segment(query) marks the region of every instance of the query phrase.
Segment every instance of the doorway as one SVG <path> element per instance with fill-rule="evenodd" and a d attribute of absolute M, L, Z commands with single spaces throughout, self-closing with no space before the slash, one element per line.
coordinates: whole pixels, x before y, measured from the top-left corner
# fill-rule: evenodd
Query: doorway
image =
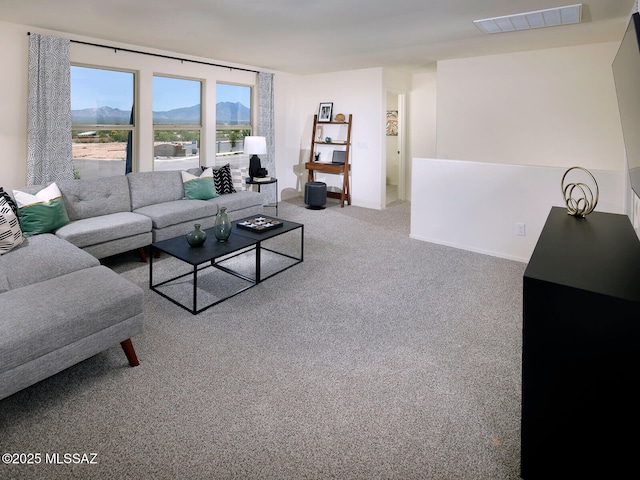
<path fill-rule="evenodd" d="M 405 196 L 404 167 L 404 136 L 405 124 L 404 120 L 405 104 L 405 94 L 387 89 L 386 101 L 385 163 L 384 202 L 382 203 L 386 206 L 398 200 L 404 200 Z"/>

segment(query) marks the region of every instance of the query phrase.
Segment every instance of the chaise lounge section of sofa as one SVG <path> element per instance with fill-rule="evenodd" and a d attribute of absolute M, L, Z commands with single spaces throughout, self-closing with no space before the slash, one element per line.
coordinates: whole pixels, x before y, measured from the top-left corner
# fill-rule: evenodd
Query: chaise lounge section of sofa
<path fill-rule="evenodd" d="M 117 344 L 121 345 L 131 366 L 135 366 L 139 363 L 131 339 L 143 331 L 143 290 L 99 263 L 95 257 L 68 242 L 50 234 L 40 234 L 28 238 L 9 252 L 0 256 L 0 309 L 2 313 L 0 320 L 0 399 L 8 396 Z"/>

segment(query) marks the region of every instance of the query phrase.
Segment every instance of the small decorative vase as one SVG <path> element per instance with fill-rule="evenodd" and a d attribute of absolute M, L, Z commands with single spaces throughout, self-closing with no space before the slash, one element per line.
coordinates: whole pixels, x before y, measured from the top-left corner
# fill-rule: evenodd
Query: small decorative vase
<path fill-rule="evenodd" d="M 206 239 L 207 235 L 205 231 L 201 230 L 201 224 L 195 224 L 194 227 L 195 229 L 186 234 L 186 239 L 190 246 L 195 247 L 199 247 L 203 245 Z"/>
<path fill-rule="evenodd" d="M 214 234 L 219 242 L 225 242 L 229 237 L 231 233 L 231 223 L 227 213 L 226 212 L 226 207 L 219 207 L 215 223 L 213 228 L 214 230 Z"/>

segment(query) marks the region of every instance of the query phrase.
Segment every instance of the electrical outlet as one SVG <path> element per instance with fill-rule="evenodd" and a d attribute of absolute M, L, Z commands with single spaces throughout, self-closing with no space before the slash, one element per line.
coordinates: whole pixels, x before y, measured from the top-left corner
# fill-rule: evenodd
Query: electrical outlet
<path fill-rule="evenodd" d="M 516 226 L 516 234 L 519 236 L 524 236 L 526 235 L 526 231 L 525 224 L 523 223 L 517 223 Z"/>

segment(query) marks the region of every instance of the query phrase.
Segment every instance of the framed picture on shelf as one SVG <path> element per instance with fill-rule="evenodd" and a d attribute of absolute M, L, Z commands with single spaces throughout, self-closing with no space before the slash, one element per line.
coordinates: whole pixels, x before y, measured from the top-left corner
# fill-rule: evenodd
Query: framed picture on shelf
<path fill-rule="evenodd" d="M 333 103 L 331 102 L 326 102 L 324 103 L 320 103 L 318 117 L 318 122 L 331 122 L 332 117 L 332 113 Z"/>

